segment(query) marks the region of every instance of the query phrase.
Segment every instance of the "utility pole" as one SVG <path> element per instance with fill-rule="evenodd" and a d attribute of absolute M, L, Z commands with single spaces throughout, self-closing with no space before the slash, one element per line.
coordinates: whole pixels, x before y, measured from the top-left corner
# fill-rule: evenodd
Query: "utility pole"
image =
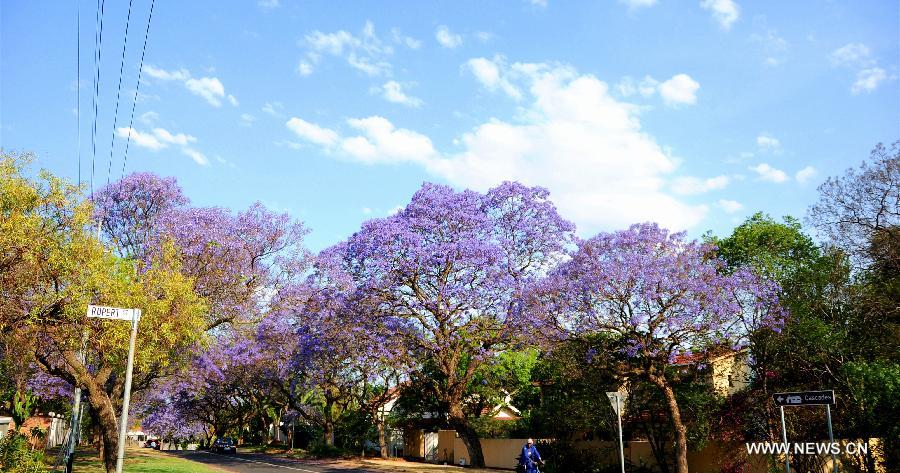
<path fill-rule="evenodd" d="M 66 473 L 71 473 L 73 469 L 75 450 L 80 439 L 80 431 L 83 407 L 81 403 L 82 394 L 81 389 L 76 383 L 73 399 L 72 420 L 72 425 L 70 433 L 70 439 L 67 452 L 65 469 Z M 78 356 L 83 365 L 86 359 L 85 347 L 88 335 L 86 328 L 83 332 L 81 349 Z"/>

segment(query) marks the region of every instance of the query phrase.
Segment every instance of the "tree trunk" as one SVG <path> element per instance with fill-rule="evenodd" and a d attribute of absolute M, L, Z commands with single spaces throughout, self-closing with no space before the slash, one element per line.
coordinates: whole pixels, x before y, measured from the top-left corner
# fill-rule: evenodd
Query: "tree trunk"
<path fill-rule="evenodd" d="M 323 426 L 324 434 L 324 440 L 326 445 L 331 446 L 335 446 L 335 436 L 333 423 L 330 419 L 326 419 Z"/>
<path fill-rule="evenodd" d="M 480 467 L 484 467 L 484 460 L 483 453 L 479 437 L 475 429 L 471 427 L 466 416 L 460 406 L 451 406 L 449 414 L 449 423 L 456 431 L 467 448 L 470 457 L 469 461 L 472 466 Z"/>
<path fill-rule="evenodd" d="M 87 390 L 89 401 L 95 412 L 97 417 L 101 443 L 101 458 L 103 462 L 107 473 L 115 473 L 116 458 L 118 451 L 118 423 L 111 403 L 105 392 L 98 386 L 89 386 Z"/>
<path fill-rule="evenodd" d="M 387 458 L 389 455 L 388 449 L 386 441 L 385 423 L 383 419 L 376 415 L 375 417 L 375 421 L 378 434 L 378 438 L 380 454 L 381 458 Z"/>
<path fill-rule="evenodd" d="M 329 396 L 327 392 L 326 393 L 323 409 L 323 431 L 325 444 L 329 446 L 335 446 L 334 420 L 333 415 L 335 401 L 333 397 Z"/>
<path fill-rule="evenodd" d="M 681 418 L 680 412 L 674 392 L 666 379 L 662 376 L 652 376 L 651 380 L 663 393 L 667 402 L 667 406 L 675 431 L 675 437 L 676 469 L 677 473 L 688 473 L 687 448 L 687 430 Z"/>

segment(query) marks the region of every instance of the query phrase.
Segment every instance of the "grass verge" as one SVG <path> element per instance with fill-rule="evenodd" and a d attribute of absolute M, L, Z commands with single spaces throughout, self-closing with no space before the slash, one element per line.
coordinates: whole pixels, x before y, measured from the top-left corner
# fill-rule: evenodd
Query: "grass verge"
<path fill-rule="evenodd" d="M 221 469 L 173 456 L 147 448 L 127 448 L 123 470 L 128 473 L 221 473 L 225 471 Z M 96 451 L 89 449 L 79 449 L 76 454 L 74 468 L 74 473 L 106 473 Z"/>

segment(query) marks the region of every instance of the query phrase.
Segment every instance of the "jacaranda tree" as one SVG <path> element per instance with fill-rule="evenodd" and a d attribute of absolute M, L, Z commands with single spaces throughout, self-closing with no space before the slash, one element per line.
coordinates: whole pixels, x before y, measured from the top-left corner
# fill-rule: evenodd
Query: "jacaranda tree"
<path fill-rule="evenodd" d="M 351 409 L 359 411 L 377 427 L 382 448 L 386 456 L 383 419 L 377 415 L 378 409 L 390 400 L 390 389 L 396 386 L 409 370 L 411 359 L 403 343 L 401 327 L 384 325 L 387 321 L 372 317 L 366 306 L 351 298 L 352 280 L 337 281 L 329 277 L 328 265 L 318 264 L 316 271 L 304 283 L 282 288 L 272 302 L 273 309 L 258 327 L 259 343 L 274 354 L 270 382 L 285 398 L 288 405 L 303 419 L 322 430 L 324 444 L 334 446 L 336 421 Z M 323 254 L 319 261 L 329 261 Z"/>
<path fill-rule="evenodd" d="M 482 194 L 468 190 L 457 192 L 447 186 L 425 183 L 405 208 L 391 217 L 366 221 L 361 230 L 334 249 L 340 254 L 335 264 L 353 280 L 358 303 L 371 309 L 366 315 L 373 319 L 397 321 L 412 328 L 401 333 L 420 360 L 432 360 L 440 372 L 424 389 L 430 390 L 447 411 L 450 426 L 456 429 L 469 451 L 472 464 L 483 465 L 483 455 L 477 433 L 470 425 L 463 408 L 467 388 L 480 367 L 500 351 L 541 336 L 540 327 L 521 310 L 520 298 L 525 287 L 555 265 L 572 238 L 573 225 L 559 216 L 545 189 L 507 182 Z"/>
<path fill-rule="evenodd" d="M 619 368 L 621 378 L 648 381 L 662 392 L 675 431 L 677 472 L 687 473 L 687 432 L 673 388 L 671 365 L 678 355 L 693 354 L 694 359 L 702 361 L 706 352 L 717 347 L 731 348 L 744 342 L 751 329 L 764 325 L 778 328 L 784 320 L 777 303 L 778 287 L 743 270 L 725 274 L 720 261 L 714 258 L 714 248 L 694 241 L 687 241 L 683 233 L 670 233 L 654 224 L 640 224 L 623 231 L 600 234 L 579 244 L 571 259 L 553 271 L 548 278 L 536 287 L 529 300 L 535 310 L 556 323 L 563 333 L 581 334 L 604 333 L 619 337 L 623 341 L 628 361 Z"/>

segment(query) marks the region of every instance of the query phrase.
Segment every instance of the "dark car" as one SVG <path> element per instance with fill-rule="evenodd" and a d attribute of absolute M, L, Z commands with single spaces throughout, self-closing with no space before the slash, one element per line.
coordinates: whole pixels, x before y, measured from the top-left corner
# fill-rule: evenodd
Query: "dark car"
<path fill-rule="evenodd" d="M 234 441 L 230 438 L 220 438 L 215 440 L 211 448 L 212 451 L 218 453 L 236 453 L 236 447 Z"/>
<path fill-rule="evenodd" d="M 146 448 L 159 449 L 160 447 L 160 441 L 157 439 L 149 439 L 145 442 L 144 447 Z"/>

